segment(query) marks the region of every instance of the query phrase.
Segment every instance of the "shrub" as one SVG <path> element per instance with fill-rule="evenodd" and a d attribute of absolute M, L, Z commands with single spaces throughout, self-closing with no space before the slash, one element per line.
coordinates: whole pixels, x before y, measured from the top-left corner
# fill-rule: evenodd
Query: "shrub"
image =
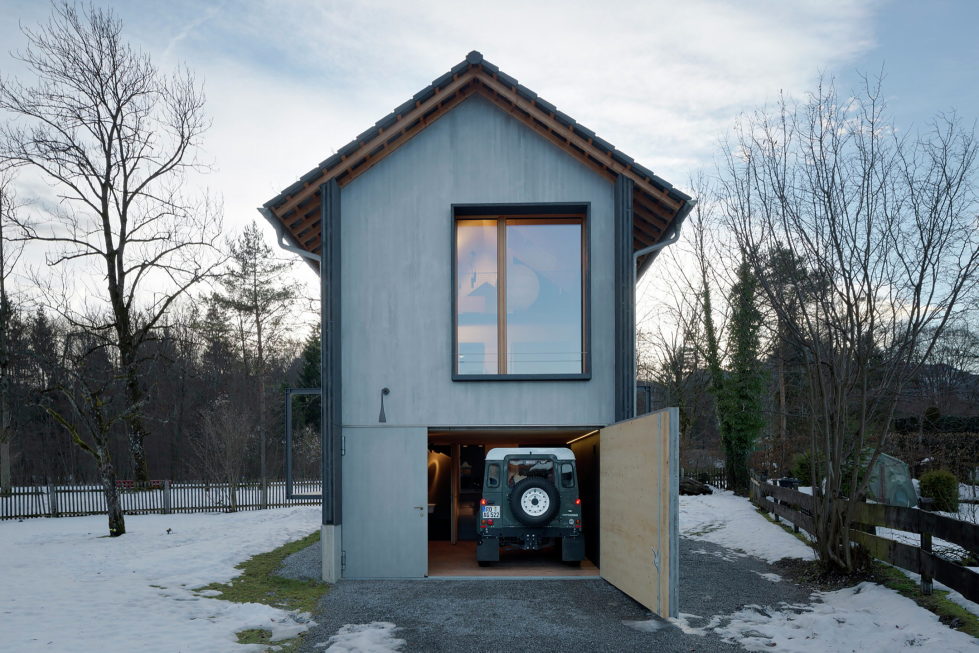
<path fill-rule="evenodd" d="M 936 470 L 927 472 L 920 477 L 920 491 L 922 496 L 934 499 L 934 510 L 948 512 L 957 512 L 959 503 L 957 478 L 950 472 L 946 470 Z"/>
<path fill-rule="evenodd" d="M 800 485 L 805 486 L 813 486 L 811 476 L 810 455 L 809 451 L 794 455 L 790 472 L 792 476 L 800 481 Z"/>

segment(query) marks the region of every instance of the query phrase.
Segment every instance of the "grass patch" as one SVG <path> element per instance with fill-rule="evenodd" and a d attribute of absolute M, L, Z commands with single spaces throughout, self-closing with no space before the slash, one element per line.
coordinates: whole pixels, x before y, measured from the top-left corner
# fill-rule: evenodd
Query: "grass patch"
<path fill-rule="evenodd" d="M 272 634 L 270 630 L 256 628 L 239 631 L 236 635 L 238 643 L 243 644 L 269 644 L 271 639 Z"/>
<path fill-rule="evenodd" d="M 330 588 L 320 581 L 287 579 L 274 574 L 285 558 L 319 541 L 321 535 L 318 531 L 299 540 L 287 543 L 271 551 L 256 555 L 236 566 L 242 573 L 227 583 L 213 583 L 200 588 L 196 591 L 212 590 L 218 592 L 213 598 L 242 603 L 259 603 L 286 610 L 312 613 L 322 597 Z M 262 629 L 247 629 L 237 633 L 238 641 L 245 644 L 270 644 L 271 631 Z M 271 649 L 280 652 L 296 650 L 300 642 L 300 638 L 275 642 Z"/>
<path fill-rule="evenodd" d="M 793 575 L 799 580 L 826 590 L 831 590 L 869 580 L 885 586 L 914 601 L 920 606 L 936 615 L 943 624 L 979 639 L 979 617 L 947 598 L 949 592 L 935 589 L 930 596 L 922 594 L 919 583 L 906 576 L 899 568 L 874 560 L 868 573 L 859 573 L 851 575 L 850 582 L 845 582 L 841 579 L 826 579 L 824 573 L 818 569 L 819 563 L 815 562 L 805 565 L 808 569 L 798 570 Z M 797 533 L 783 522 L 777 522 L 763 509 L 757 508 L 758 512 L 771 522 L 779 526 L 811 547 L 811 543 L 801 532 Z"/>
<path fill-rule="evenodd" d="M 797 532 L 790 526 L 781 520 L 777 521 L 766 511 L 764 509 L 756 507 L 756 511 L 770 522 L 779 526 L 785 531 L 799 540 L 808 546 L 812 547 L 812 541 L 804 535 L 802 531 Z"/>
<path fill-rule="evenodd" d="M 877 582 L 914 601 L 922 607 L 937 615 L 942 623 L 950 627 L 975 637 L 979 638 L 979 617 L 947 598 L 950 592 L 934 589 L 931 595 L 923 595 L 920 590 L 920 584 L 907 576 L 898 568 L 880 562 L 874 561 L 874 570 Z"/>

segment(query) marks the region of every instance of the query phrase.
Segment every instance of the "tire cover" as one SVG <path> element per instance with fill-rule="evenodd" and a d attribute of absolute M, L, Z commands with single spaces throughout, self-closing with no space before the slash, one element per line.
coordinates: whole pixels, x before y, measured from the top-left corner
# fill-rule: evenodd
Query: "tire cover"
<path fill-rule="evenodd" d="M 518 482 L 511 491 L 508 504 L 515 519 L 527 526 L 539 526 L 547 524 L 557 515 L 560 508 L 560 496 L 554 484 L 544 478 L 538 477 L 528 477 Z M 529 514 L 524 508 L 521 502 L 525 494 L 532 490 L 537 490 L 531 494 L 538 494 L 542 492 L 546 495 L 548 502 L 546 510 L 541 514 L 537 515 Z"/>

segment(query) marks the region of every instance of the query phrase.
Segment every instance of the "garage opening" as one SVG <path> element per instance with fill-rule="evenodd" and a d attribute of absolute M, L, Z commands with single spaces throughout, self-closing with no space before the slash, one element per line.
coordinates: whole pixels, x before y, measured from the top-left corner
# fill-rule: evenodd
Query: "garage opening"
<path fill-rule="evenodd" d="M 599 575 L 600 554 L 599 543 L 599 489 L 600 437 L 598 427 L 525 429 L 428 429 L 428 575 L 432 577 L 593 577 Z M 500 561 L 480 566 L 476 558 L 477 533 L 486 453 L 492 448 L 565 447 L 574 451 L 578 478 L 578 494 L 581 501 L 582 533 L 585 543 L 585 558 L 578 566 L 562 562 L 560 545 L 531 550 L 509 547 L 501 550 Z"/>

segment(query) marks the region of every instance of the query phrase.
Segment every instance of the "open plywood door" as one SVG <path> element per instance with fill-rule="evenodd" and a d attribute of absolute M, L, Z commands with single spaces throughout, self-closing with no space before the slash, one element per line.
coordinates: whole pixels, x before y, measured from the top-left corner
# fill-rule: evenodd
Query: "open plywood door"
<path fill-rule="evenodd" d="M 678 612 L 678 408 L 669 408 L 630 420 L 614 424 L 601 430 L 600 488 L 600 526 L 601 576 L 660 617 L 676 617 Z"/>

